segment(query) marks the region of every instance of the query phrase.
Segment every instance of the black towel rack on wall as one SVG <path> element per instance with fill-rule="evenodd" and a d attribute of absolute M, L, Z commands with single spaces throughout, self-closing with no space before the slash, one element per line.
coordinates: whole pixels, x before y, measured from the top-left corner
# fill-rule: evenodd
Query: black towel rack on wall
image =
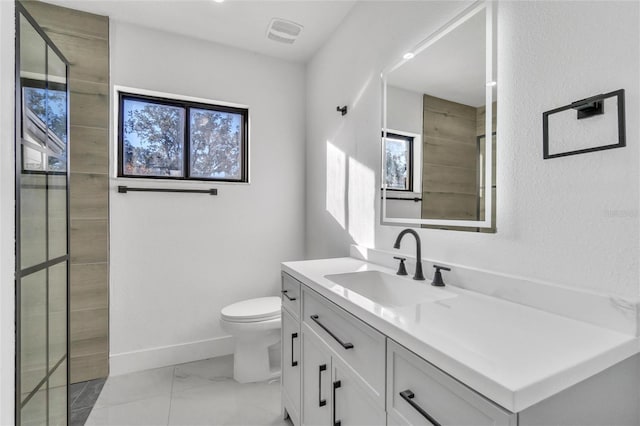
<path fill-rule="evenodd" d="M 422 201 L 422 198 L 416 197 L 412 198 L 404 197 L 387 197 L 385 198 L 381 197 L 382 199 L 391 200 L 397 200 L 410 201 L 417 202 Z"/>
<path fill-rule="evenodd" d="M 118 186 L 118 193 L 139 192 L 161 192 L 184 193 L 199 193 L 213 195 L 217 195 L 217 188 L 203 189 L 181 189 L 159 188 L 143 188 L 123 186 Z"/>

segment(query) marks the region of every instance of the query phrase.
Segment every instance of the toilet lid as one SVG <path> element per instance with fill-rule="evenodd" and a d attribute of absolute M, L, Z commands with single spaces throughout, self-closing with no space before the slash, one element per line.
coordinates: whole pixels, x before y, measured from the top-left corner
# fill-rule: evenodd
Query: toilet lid
<path fill-rule="evenodd" d="M 247 322 L 264 321 L 278 318 L 281 314 L 281 299 L 278 297 L 263 297 L 246 300 L 229 305 L 225 307 L 221 310 L 221 316 L 223 320 L 234 322 Z"/>

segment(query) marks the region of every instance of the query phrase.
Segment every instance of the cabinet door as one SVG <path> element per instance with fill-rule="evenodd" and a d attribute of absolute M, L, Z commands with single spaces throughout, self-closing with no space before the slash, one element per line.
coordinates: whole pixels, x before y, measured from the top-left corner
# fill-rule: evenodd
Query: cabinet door
<path fill-rule="evenodd" d="M 331 419 L 331 383 L 331 374 L 332 370 L 331 365 L 331 355 L 327 347 L 307 325 L 303 323 L 302 330 L 303 359 L 304 357 L 303 370 L 303 425 L 310 426 L 326 426 L 330 425 Z"/>
<path fill-rule="evenodd" d="M 393 341 L 388 340 L 387 371 L 388 384 L 387 389 L 388 394 L 387 405 L 390 425 L 430 425 L 434 424 L 449 425 L 497 426 L 512 426 L 517 424 L 516 415 L 505 410 L 444 373 L 432 365 Z"/>
<path fill-rule="evenodd" d="M 363 384 L 339 358 L 333 356 L 332 361 L 332 398 L 333 402 L 332 413 L 332 424 L 336 426 L 369 426 L 386 425 L 386 413 L 370 395 L 366 390 Z"/>
<path fill-rule="evenodd" d="M 283 350 L 282 355 L 282 399 L 284 408 L 295 425 L 299 425 L 300 413 L 301 373 L 302 362 L 301 358 L 300 331 L 300 324 L 284 309 L 282 309 L 282 346 Z"/>

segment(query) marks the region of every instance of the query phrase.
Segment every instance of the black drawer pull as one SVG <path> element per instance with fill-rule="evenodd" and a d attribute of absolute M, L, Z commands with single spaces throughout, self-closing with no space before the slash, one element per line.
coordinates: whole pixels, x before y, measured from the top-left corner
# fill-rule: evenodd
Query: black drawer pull
<path fill-rule="evenodd" d="M 327 365 L 325 364 L 321 364 L 323 365 L 319 365 L 319 376 L 318 374 L 319 380 L 319 394 L 318 392 L 319 407 L 322 407 L 326 405 L 326 399 L 322 399 L 322 381 L 321 383 L 322 377 L 322 372 L 327 370 Z"/>
<path fill-rule="evenodd" d="M 281 290 L 281 293 L 290 301 L 295 301 L 296 299 L 295 297 L 291 297 L 287 294 L 288 292 L 288 290 Z"/>
<path fill-rule="evenodd" d="M 408 403 L 417 411 L 431 423 L 435 426 L 440 426 L 442 425 L 438 422 L 430 415 L 423 409 L 412 400 L 415 395 L 411 390 L 407 389 L 407 390 L 400 392 L 400 396 Z"/>
<path fill-rule="evenodd" d="M 291 338 L 291 358 L 292 362 L 291 363 L 291 367 L 294 367 L 298 365 L 298 361 L 294 361 L 294 339 L 298 337 L 298 333 L 292 333 Z"/>
<path fill-rule="evenodd" d="M 337 404 L 336 393 L 336 389 L 340 388 L 341 386 L 341 381 L 339 380 L 334 382 L 333 383 L 333 393 L 332 397 L 333 403 L 333 415 L 332 413 L 333 421 L 333 425 L 336 426 L 341 426 L 341 422 L 340 420 L 336 420 L 336 408 Z"/>
<path fill-rule="evenodd" d="M 353 344 L 348 342 L 344 342 L 339 338 L 324 325 L 319 321 L 319 316 L 317 315 L 311 315 L 310 318 L 324 330 L 332 337 L 345 349 L 350 349 L 355 348 Z"/>

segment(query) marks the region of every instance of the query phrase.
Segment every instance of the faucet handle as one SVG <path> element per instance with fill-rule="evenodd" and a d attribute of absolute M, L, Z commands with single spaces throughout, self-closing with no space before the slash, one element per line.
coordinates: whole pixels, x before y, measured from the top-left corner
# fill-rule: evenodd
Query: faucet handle
<path fill-rule="evenodd" d="M 431 285 L 442 287 L 440 286 L 445 286 L 445 284 L 442 277 L 441 270 L 449 271 L 452 269 L 451 268 L 434 264 L 433 266 L 436 270 L 433 281 L 432 281 Z"/>
<path fill-rule="evenodd" d="M 443 266 L 437 265 L 434 264 L 433 267 L 438 271 L 440 270 L 451 271 L 451 268 Z"/>
<path fill-rule="evenodd" d="M 397 256 L 394 256 L 393 258 L 400 261 L 399 267 L 397 273 L 397 275 L 408 275 L 406 269 L 405 263 L 406 258 Z"/>

